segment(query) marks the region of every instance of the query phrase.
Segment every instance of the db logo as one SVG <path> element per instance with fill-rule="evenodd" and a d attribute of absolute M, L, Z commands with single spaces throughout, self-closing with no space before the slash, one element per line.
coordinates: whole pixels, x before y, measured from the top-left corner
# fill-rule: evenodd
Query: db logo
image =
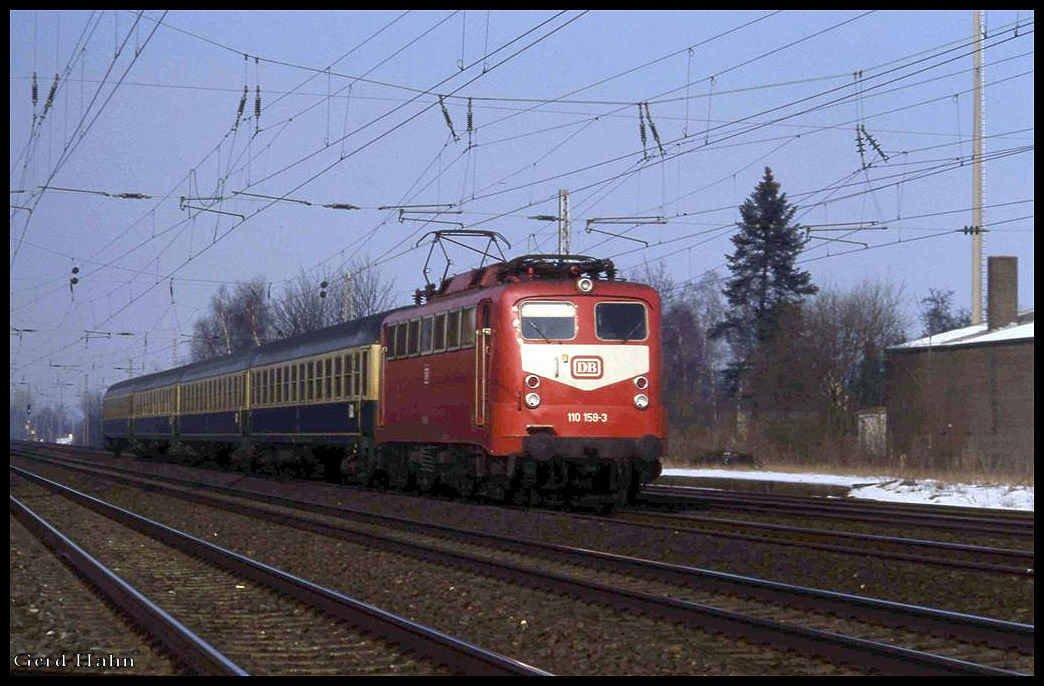
<path fill-rule="evenodd" d="M 572 375 L 574 378 L 591 379 L 598 379 L 602 377 L 603 373 L 603 362 L 602 358 L 595 356 L 580 356 L 572 358 Z"/>

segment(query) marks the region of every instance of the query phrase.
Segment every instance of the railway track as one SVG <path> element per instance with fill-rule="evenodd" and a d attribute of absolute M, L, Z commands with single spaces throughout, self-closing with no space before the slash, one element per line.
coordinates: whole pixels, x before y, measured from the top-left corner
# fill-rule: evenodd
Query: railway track
<path fill-rule="evenodd" d="M 1033 550 L 1007 548 L 873 534 L 704 516 L 685 512 L 666 513 L 639 509 L 617 511 L 612 518 L 635 525 L 671 530 L 683 530 L 687 532 L 776 545 L 793 546 L 847 555 L 866 556 L 940 567 L 1033 577 L 1035 572 Z"/>
<path fill-rule="evenodd" d="M 1034 523 L 1032 513 L 1002 510 L 977 511 L 970 508 L 952 508 L 947 506 L 896 504 L 790 496 L 781 496 L 735 491 L 724 492 L 689 486 L 665 485 L 646 485 L 641 494 L 641 504 L 650 507 L 684 509 L 705 511 L 714 510 L 749 513 L 770 514 L 775 517 L 810 517 L 822 522 L 832 521 L 859 522 L 905 529 L 922 528 L 1033 541 L 1034 536 Z"/>
<path fill-rule="evenodd" d="M 120 607 L 165 647 L 189 673 L 240 675 L 250 673 L 286 674 L 507 675 L 544 675 L 543 671 L 483 649 L 234 552 L 202 540 L 27 471 L 12 467 L 17 480 L 29 481 L 34 507 L 48 511 L 47 516 L 82 539 L 106 540 L 105 550 L 94 557 L 72 542 L 71 537 L 11 496 L 11 513 L 50 543 L 63 546 L 57 554 L 71 562 L 109 596 L 123 596 Z M 104 556 L 125 575 L 136 577 L 148 593 L 134 588 L 96 558 Z M 176 610 L 168 613 L 147 597 L 159 597 Z M 191 617 L 198 630 L 189 629 L 173 616 Z M 68 508 L 70 499 L 79 507 Z"/>
<path fill-rule="evenodd" d="M 1005 674 L 1032 668 L 1032 627 L 797 587 L 567 547 L 518 540 L 282 498 L 191 483 L 165 477 L 150 487 L 166 494 L 259 517 L 276 517 L 281 523 L 330 536 L 343 537 L 393 549 L 412 556 L 469 569 L 594 600 L 760 642 L 769 642 L 873 671 L 888 673 L 954 673 Z M 128 483 L 142 479 L 109 473 L 103 476 Z M 897 641 L 914 648 L 898 648 L 890 644 Z M 980 642 L 992 646 L 983 652 Z"/>

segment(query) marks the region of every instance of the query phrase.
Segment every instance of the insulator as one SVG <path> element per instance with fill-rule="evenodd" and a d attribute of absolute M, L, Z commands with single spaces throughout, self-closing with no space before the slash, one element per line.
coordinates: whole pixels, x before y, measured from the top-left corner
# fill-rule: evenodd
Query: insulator
<path fill-rule="evenodd" d="M 259 120 L 261 113 L 261 102 L 260 89 L 259 85 L 256 86 L 255 105 L 255 119 Z"/>
<path fill-rule="evenodd" d="M 74 266 L 71 271 L 73 275 L 74 274 L 78 274 L 79 272 L 79 268 Z"/>
<path fill-rule="evenodd" d="M 38 86 L 37 75 L 34 70 L 32 78 L 32 85 L 31 89 L 32 97 L 32 103 L 35 110 L 38 103 Z"/>
<path fill-rule="evenodd" d="M 51 86 L 47 100 L 44 107 L 44 115 L 52 105 L 56 92 L 59 80 L 59 74 L 56 73 L 54 81 Z"/>
<path fill-rule="evenodd" d="M 646 158 L 647 156 L 647 138 L 644 113 L 640 102 L 638 105 L 640 129 L 640 136 L 643 147 L 643 153 Z"/>
<path fill-rule="evenodd" d="M 439 96 L 439 103 L 447 125 L 454 140 L 459 141 L 459 136 L 455 132 L 449 112 L 445 105 L 443 96 Z"/>

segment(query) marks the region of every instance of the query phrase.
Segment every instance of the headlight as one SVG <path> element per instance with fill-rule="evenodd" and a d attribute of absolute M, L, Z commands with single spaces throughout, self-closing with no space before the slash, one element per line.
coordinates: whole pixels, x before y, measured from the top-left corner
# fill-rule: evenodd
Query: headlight
<path fill-rule="evenodd" d="M 648 388 L 649 383 L 647 378 L 643 376 L 639 376 L 634 379 L 634 384 L 637 389 L 643 391 Z"/>
<path fill-rule="evenodd" d="M 535 375 L 528 375 L 525 379 L 525 384 L 527 387 L 535 389 L 540 386 L 540 378 Z"/>
<path fill-rule="evenodd" d="M 646 409 L 649 404 L 649 397 L 643 394 L 639 394 L 634 397 L 634 404 L 637 409 L 642 410 Z"/>
<path fill-rule="evenodd" d="M 583 277 L 577 280 L 577 286 L 578 290 L 584 293 L 590 293 L 593 289 L 593 280 L 587 277 Z"/>
<path fill-rule="evenodd" d="M 541 401 L 540 396 L 536 393 L 530 393 L 525 396 L 525 405 L 531 409 L 535 408 L 539 406 Z"/>

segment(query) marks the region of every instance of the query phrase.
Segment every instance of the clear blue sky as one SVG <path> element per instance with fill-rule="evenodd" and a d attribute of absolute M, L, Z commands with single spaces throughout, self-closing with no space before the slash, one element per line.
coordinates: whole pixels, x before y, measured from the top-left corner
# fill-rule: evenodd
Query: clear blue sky
<path fill-rule="evenodd" d="M 806 225 L 871 222 L 886 229 L 815 233 L 803 260 L 818 285 L 846 288 L 866 278 L 902 284 L 911 337 L 920 333 L 916 303 L 932 288 L 954 291 L 957 306 L 970 306 L 971 239 L 956 231 L 972 223 L 973 12 L 796 12 L 459 11 L 369 12 L 27 11 L 10 12 L 11 384 L 30 383 L 40 403 L 126 378 L 125 366 L 152 371 L 187 360 L 187 334 L 220 283 L 262 277 L 278 289 L 300 271 L 365 258 L 393 280 L 399 303 L 420 286 L 427 246 L 415 247 L 422 234 L 448 225 L 404 221 L 383 206 L 447 204 L 461 214 L 407 214 L 497 231 L 511 241 L 509 255 L 555 251 L 555 226 L 526 218 L 557 213 L 557 190 L 570 189 L 574 252 L 612 257 L 627 275 L 662 261 L 677 282 L 723 268 L 737 209 L 769 165 Z M 1013 10 L 987 12 L 985 48 L 986 253 L 1019 256 L 1020 308 L 1033 307 L 1034 13 Z M 587 218 L 664 216 L 666 224 L 599 227 L 649 243 L 583 232 Z M 472 266 L 471 254 L 457 252 L 454 269 Z M 857 148 L 857 126 L 866 131 L 862 156 Z M 354 211 L 322 207 L 334 203 L 357 205 Z M 250 91 L 236 127 L 244 85 Z"/>

